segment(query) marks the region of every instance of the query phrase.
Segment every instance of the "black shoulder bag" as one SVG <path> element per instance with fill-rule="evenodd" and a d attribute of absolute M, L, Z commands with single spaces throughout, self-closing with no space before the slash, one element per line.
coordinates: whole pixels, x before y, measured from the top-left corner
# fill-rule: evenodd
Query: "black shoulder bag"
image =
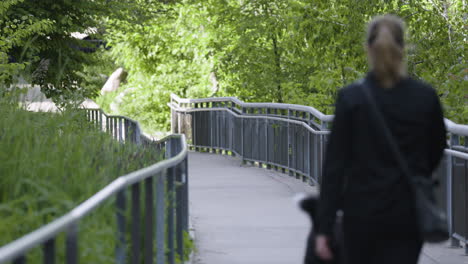
<path fill-rule="evenodd" d="M 368 84 L 364 80 L 361 86 L 367 100 L 375 117 L 377 124 L 383 128 L 385 138 L 405 178 L 408 182 L 414 199 L 414 207 L 417 219 L 417 222 L 421 239 L 426 242 L 441 242 L 449 239 L 447 218 L 444 212 L 437 207 L 435 202 L 434 187 L 434 183 L 430 177 L 418 176 L 411 173 L 407 163 L 403 157 L 397 144 L 394 138 L 391 134 L 387 126 L 380 110 L 377 106 L 370 91 Z"/>

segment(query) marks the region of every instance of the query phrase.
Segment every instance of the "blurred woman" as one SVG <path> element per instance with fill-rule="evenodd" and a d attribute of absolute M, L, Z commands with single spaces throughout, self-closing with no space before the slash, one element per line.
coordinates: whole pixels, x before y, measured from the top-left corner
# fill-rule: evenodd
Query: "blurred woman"
<path fill-rule="evenodd" d="M 346 264 L 416 264 L 423 244 L 418 232 L 410 186 L 383 136 L 382 128 L 372 122 L 371 109 L 362 89 L 362 85 L 367 85 L 403 155 L 412 173 L 423 175 L 431 175 L 438 165 L 446 145 L 446 134 L 441 106 L 435 90 L 427 84 L 407 76 L 404 58 L 404 24 L 400 18 L 390 15 L 374 18 L 368 25 L 366 46 L 370 71 L 364 79 L 340 90 L 336 102 L 335 116 L 327 147 L 318 214 L 317 234 L 315 252 L 322 260 L 330 260 L 334 257 L 329 244 L 338 209 L 344 209 L 343 226 Z"/>

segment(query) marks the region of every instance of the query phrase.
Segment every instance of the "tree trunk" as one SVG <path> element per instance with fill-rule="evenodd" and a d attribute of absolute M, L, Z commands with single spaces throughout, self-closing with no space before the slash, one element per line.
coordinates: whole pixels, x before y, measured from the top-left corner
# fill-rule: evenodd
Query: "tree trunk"
<path fill-rule="evenodd" d="M 278 49 L 277 40 L 275 35 L 273 35 L 272 39 L 273 45 L 274 59 L 275 57 L 276 74 L 275 78 L 276 84 L 276 89 L 277 95 L 276 93 L 277 100 L 279 103 L 283 103 L 282 89 L 281 82 L 281 71 L 280 56 L 281 56 Z"/>

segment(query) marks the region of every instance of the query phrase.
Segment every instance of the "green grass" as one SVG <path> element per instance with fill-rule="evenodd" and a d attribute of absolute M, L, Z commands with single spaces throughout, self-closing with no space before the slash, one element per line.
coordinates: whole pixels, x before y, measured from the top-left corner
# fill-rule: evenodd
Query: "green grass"
<path fill-rule="evenodd" d="M 0 242 L 2 246 L 61 216 L 94 194 L 117 177 L 155 163 L 161 159 L 159 153 L 130 144 L 122 144 L 115 141 L 108 135 L 92 128 L 86 120 L 83 111 L 71 110 L 55 114 L 47 113 L 34 113 L 23 110 L 0 96 Z M 115 238 L 115 209 L 114 198 L 107 202 L 80 222 L 79 245 L 80 263 L 110 263 L 114 261 Z M 42 263 L 40 248 L 28 253 L 28 263 Z M 57 240 L 58 263 L 63 263 L 64 249 L 63 234 Z M 127 192 L 127 200 L 131 193 Z"/>

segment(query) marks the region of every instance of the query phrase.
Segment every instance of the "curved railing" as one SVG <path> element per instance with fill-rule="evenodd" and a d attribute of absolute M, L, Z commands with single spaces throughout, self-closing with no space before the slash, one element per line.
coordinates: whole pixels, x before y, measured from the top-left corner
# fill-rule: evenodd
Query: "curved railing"
<path fill-rule="evenodd" d="M 142 146 L 153 147 L 165 155 L 165 159 L 150 166 L 117 178 L 97 193 L 66 214 L 50 223 L 0 248 L 0 263 L 11 261 L 15 263 L 26 263 L 28 251 L 36 247 L 42 247 L 43 255 L 43 263 L 55 263 L 56 245 L 56 238 L 61 232 L 66 232 L 65 253 L 66 263 L 78 263 L 78 239 L 79 231 L 78 226 L 81 220 L 96 209 L 106 201 L 115 198 L 116 206 L 116 236 L 117 244 L 115 255 L 116 263 L 140 263 L 144 258 L 144 263 L 153 263 L 154 258 L 159 263 L 175 264 L 176 254 L 183 258 L 184 254 L 184 233 L 188 231 L 188 194 L 187 147 L 184 135 L 171 135 L 159 141 L 155 141 L 143 135 L 137 121 L 121 116 L 108 116 L 99 109 L 86 109 L 86 115 L 89 121 L 121 142 L 129 141 Z M 126 219 L 125 213 L 127 209 L 126 196 L 129 191 L 131 195 L 130 209 L 131 213 L 131 219 Z M 140 207 L 141 193 L 144 193 L 144 219 L 140 219 L 141 212 Z M 127 247 L 126 232 L 126 225 L 130 225 L 130 242 Z M 129 248 L 131 261 L 127 261 L 127 248 Z M 144 184 L 144 192 L 139 189 Z M 140 222 L 144 222 L 144 227 L 140 226 Z"/>
<path fill-rule="evenodd" d="M 325 115 L 313 107 L 289 104 L 267 103 L 246 103 L 232 97 L 193 99 L 182 99 L 173 94 L 169 105 L 172 110 L 172 132 L 182 133 L 186 135 L 190 146 L 196 150 L 204 150 L 212 152 L 226 152 L 241 156 L 244 161 L 280 170 L 314 184 L 320 182 L 323 160 L 329 125 L 333 119 L 333 115 Z M 468 245 L 468 126 L 458 124 L 446 119 L 449 147 L 445 151 L 445 156 L 436 173 L 442 184 L 438 191 L 438 197 L 447 212 L 453 244 L 462 242 Z"/>

